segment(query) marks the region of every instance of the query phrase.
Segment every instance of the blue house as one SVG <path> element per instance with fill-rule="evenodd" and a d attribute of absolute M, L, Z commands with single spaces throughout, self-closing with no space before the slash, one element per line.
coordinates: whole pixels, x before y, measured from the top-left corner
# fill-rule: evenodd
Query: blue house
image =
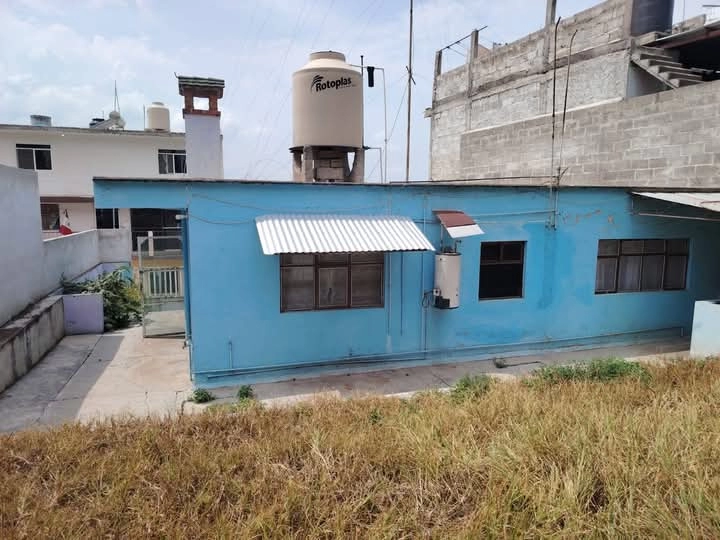
<path fill-rule="evenodd" d="M 157 208 L 177 210 L 182 224 L 187 338 L 193 381 L 201 386 L 305 376 L 320 371 L 359 369 L 499 356 L 541 350 L 665 339 L 690 335 L 695 301 L 720 298 L 720 239 L 716 215 L 697 202 L 713 198 L 703 193 L 635 192 L 622 188 L 485 187 L 469 183 L 339 184 L 179 179 L 175 180 L 95 178 L 95 205 L 99 208 Z"/>

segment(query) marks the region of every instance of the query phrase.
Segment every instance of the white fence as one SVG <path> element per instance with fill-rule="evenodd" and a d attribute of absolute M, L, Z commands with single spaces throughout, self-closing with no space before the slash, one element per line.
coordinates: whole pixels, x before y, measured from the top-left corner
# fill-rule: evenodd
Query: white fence
<path fill-rule="evenodd" d="M 147 299 L 172 299 L 184 298 L 184 288 L 183 267 L 159 267 L 157 268 L 146 268 L 141 270 L 143 295 Z"/>

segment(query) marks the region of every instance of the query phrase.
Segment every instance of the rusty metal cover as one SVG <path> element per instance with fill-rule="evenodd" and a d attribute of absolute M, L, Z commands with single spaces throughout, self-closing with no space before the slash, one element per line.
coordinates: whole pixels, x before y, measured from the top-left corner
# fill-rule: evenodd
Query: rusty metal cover
<path fill-rule="evenodd" d="M 452 238 L 460 238 L 477 235 L 484 234 L 482 230 L 470 216 L 463 212 L 458 210 L 433 210 L 433 212 Z"/>

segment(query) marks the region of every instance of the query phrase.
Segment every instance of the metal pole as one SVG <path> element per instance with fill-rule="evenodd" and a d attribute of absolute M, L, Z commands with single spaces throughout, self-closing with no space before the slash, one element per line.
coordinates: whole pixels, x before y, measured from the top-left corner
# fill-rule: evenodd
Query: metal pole
<path fill-rule="evenodd" d="M 410 160 L 410 145 L 411 123 L 411 100 L 412 78 L 412 58 L 413 36 L 413 0 L 410 0 L 410 15 L 409 38 L 409 57 L 407 69 L 408 71 L 408 85 L 407 124 L 406 159 L 405 181 L 409 182 Z"/>
<path fill-rule="evenodd" d="M 387 108 L 386 89 L 385 72 L 384 68 L 380 68 L 383 78 L 383 87 L 384 109 L 384 148 L 383 152 L 384 158 L 384 177 L 385 181 L 389 181 L 388 177 L 387 166 L 387 146 L 388 142 L 387 123 Z"/>

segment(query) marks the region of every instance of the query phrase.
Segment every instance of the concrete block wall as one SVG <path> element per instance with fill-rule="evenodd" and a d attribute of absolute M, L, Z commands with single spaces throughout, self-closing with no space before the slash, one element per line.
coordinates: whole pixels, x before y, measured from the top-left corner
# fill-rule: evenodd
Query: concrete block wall
<path fill-rule="evenodd" d="M 597 47 L 601 47 L 627 38 L 629 30 L 629 18 L 631 14 L 630 7 L 627 0 L 608 0 L 562 20 L 558 29 L 558 57 L 565 56 L 572 35 L 577 29 L 577 33 L 573 45 L 573 51 L 579 52 Z M 553 55 L 551 47 L 547 59 L 551 59 Z"/>
<path fill-rule="evenodd" d="M 550 113 L 552 106 L 553 72 L 547 72 L 512 83 L 476 97 L 470 102 L 471 110 L 470 129 L 478 129 L 508 123 L 508 113 L 512 122 Z M 574 108 L 588 104 L 622 97 L 625 92 L 629 57 L 629 51 L 621 51 L 572 64 L 568 89 L 568 108 Z M 567 72 L 565 68 L 556 70 L 556 111 L 562 111 L 567 77 Z"/>
<path fill-rule="evenodd" d="M 556 87 L 556 111 L 563 107 L 569 46 L 572 35 L 577 30 L 572 49 L 570 84 L 568 88 L 568 107 L 572 108 L 625 97 L 627 93 L 630 50 L 629 28 L 630 6 L 628 0 L 609 0 L 561 21 L 558 30 L 557 47 L 558 69 L 553 71 L 554 45 L 554 25 L 548 26 L 521 39 L 483 54 L 464 65 L 438 75 L 435 79 L 431 120 L 431 180 L 447 179 L 460 176 L 459 147 L 460 137 L 463 132 L 527 119 L 552 112 L 553 79 Z"/>
<path fill-rule="evenodd" d="M 720 181 L 720 80 L 568 112 L 564 137 L 562 167 L 567 169 L 561 180 L 563 185 L 596 186 L 669 187 L 689 188 L 717 186 Z M 551 137 L 552 125 L 550 115 L 494 128 L 469 131 L 460 136 L 460 150 L 455 173 L 443 179 L 476 179 L 518 176 L 523 179 L 493 180 L 493 184 L 538 183 L 547 182 L 547 178 L 531 178 L 550 175 Z M 555 167 L 559 162 L 560 124 L 558 118 L 556 146 Z"/>

